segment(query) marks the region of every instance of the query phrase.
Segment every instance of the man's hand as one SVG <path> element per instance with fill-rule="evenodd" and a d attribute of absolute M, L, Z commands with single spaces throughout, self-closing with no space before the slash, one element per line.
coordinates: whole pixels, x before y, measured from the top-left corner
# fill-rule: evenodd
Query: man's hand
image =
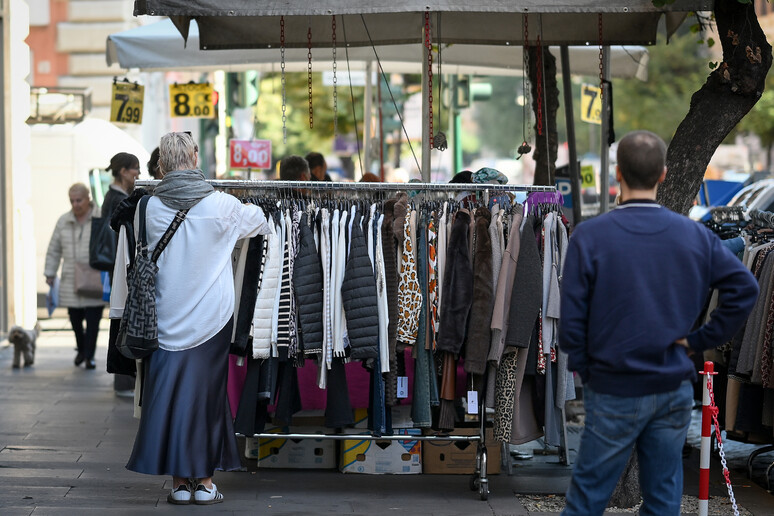
<path fill-rule="evenodd" d="M 46 276 L 46 282 L 48 286 L 53 286 L 55 278 L 54 276 Z"/>
<path fill-rule="evenodd" d="M 681 346 L 685 348 L 686 352 L 689 357 L 693 355 L 695 353 L 693 349 L 691 349 L 687 340 L 687 338 L 682 338 L 675 341 L 674 342 L 675 345 Z"/>

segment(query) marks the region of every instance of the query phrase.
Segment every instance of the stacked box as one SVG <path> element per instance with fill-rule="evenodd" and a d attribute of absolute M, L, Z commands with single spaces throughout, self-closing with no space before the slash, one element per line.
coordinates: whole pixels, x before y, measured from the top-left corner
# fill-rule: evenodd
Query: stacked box
<path fill-rule="evenodd" d="M 247 437 L 246 442 L 245 456 L 249 459 L 257 459 L 259 468 L 325 469 L 336 469 L 336 444 L 334 440 L 314 439 L 262 438 L 253 438 Z M 322 434 L 331 433 L 330 429 L 319 427 L 292 427 L 267 427 L 265 433 L 307 433 Z"/>
<path fill-rule="evenodd" d="M 417 474 L 422 473 L 421 453 L 421 441 L 415 440 L 396 441 L 390 440 L 367 440 L 354 438 L 356 439 L 342 441 L 339 465 L 339 470 L 344 473 L 383 474 Z M 421 429 L 399 429 L 395 428 L 393 434 L 398 435 L 416 436 L 421 435 Z M 348 432 L 357 432 L 357 430 L 351 430 Z"/>
<path fill-rule="evenodd" d="M 475 473 L 477 445 L 476 441 L 425 441 L 422 453 L 422 459 L 424 474 L 471 474 Z M 486 432 L 487 462 L 487 474 L 500 474 L 501 443 L 493 439 L 493 431 L 490 427 Z M 458 428 L 451 435 L 478 435 L 479 428 Z"/>

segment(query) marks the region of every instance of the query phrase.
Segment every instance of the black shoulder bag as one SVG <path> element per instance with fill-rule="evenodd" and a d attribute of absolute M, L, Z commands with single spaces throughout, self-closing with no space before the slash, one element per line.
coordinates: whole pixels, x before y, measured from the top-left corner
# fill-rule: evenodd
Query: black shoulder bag
<path fill-rule="evenodd" d="M 127 296 L 116 344 L 121 354 L 131 359 L 140 359 L 146 357 L 158 349 L 158 333 L 156 303 L 156 274 L 158 270 L 157 260 L 186 216 L 188 210 L 179 210 L 172 222 L 163 235 L 151 256 L 149 256 L 145 221 L 146 207 L 150 196 L 146 196 L 141 199 L 139 207 L 139 240 L 137 244 L 134 263 L 127 273 Z"/>

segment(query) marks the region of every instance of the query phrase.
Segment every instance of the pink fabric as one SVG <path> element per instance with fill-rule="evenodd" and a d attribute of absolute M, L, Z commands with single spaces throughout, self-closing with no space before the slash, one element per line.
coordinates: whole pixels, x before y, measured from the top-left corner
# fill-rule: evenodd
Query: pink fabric
<path fill-rule="evenodd" d="M 244 365 L 241 367 L 237 366 L 237 356 L 229 354 L 229 365 L 227 387 L 227 392 L 232 418 L 236 416 L 247 373 L 247 358 L 244 359 Z"/>

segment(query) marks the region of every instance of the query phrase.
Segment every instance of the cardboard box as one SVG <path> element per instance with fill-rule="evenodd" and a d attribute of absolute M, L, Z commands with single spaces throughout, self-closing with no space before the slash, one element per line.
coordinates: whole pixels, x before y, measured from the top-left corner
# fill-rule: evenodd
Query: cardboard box
<path fill-rule="evenodd" d="M 353 439 L 342 441 L 339 465 L 340 471 L 344 473 L 385 474 L 417 474 L 422 473 L 421 453 L 421 441 L 415 440 L 398 441 L 392 440 L 373 440 Z M 394 435 L 421 435 L 421 429 L 394 429 Z"/>
<path fill-rule="evenodd" d="M 423 471 L 427 474 L 471 474 L 475 473 L 477 446 L 479 442 L 471 441 L 425 441 L 422 455 Z M 501 443 L 493 439 L 493 431 L 490 427 L 486 432 L 487 462 L 487 475 L 500 474 L 501 452 Z M 458 428 L 451 435 L 478 435 L 479 428 Z"/>
<path fill-rule="evenodd" d="M 262 438 L 258 439 L 247 437 L 246 442 L 245 456 L 249 459 L 257 459 L 259 468 L 325 469 L 336 469 L 336 444 L 335 440 L 313 439 L 296 439 L 278 438 L 274 439 Z M 320 427 L 291 427 L 280 428 L 274 427 L 266 429 L 266 433 L 315 433 L 322 434 L 331 433 L 331 430 Z"/>
<path fill-rule="evenodd" d="M 411 415 L 412 405 L 408 404 L 409 405 L 396 405 L 392 407 L 388 407 L 388 410 L 391 410 L 392 420 L 392 428 L 397 429 L 413 428 L 414 424 Z M 354 417 L 355 423 L 351 428 L 360 429 L 368 429 L 368 414 L 367 409 L 364 408 L 354 409 Z"/>

